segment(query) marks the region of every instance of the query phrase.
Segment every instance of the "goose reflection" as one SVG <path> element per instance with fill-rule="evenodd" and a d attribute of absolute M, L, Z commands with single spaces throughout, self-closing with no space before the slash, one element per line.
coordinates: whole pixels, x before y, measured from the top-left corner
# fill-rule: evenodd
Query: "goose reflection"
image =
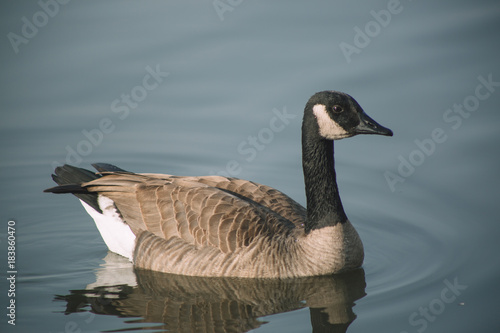
<path fill-rule="evenodd" d="M 112 331 L 128 331 L 154 327 L 155 331 L 184 332 L 246 332 L 266 324 L 258 318 L 308 307 L 310 311 L 312 331 L 317 332 L 346 332 L 348 327 L 356 317 L 352 309 L 355 301 L 365 296 L 365 281 L 363 268 L 339 275 L 280 280 L 228 278 L 212 278 L 190 277 L 136 269 L 126 259 L 109 252 L 102 267 L 96 273 L 96 282 L 89 285 L 84 290 L 73 290 L 67 295 L 54 297 L 67 302 L 65 314 L 88 311 L 96 314 L 135 318 L 130 323 L 150 323 L 140 328 L 133 326 Z M 150 325 L 156 323 L 161 325 Z"/>

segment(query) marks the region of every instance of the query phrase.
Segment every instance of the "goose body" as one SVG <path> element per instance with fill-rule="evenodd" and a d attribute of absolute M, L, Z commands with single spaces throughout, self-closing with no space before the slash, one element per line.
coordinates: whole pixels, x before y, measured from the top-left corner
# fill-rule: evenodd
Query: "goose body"
<path fill-rule="evenodd" d="M 130 259 L 136 267 L 170 273 L 195 276 L 218 276 L 282 278 L 331 274 L 360 267 L 364 257 L 363 246 L 358 234 L 346 216 L 339 197 L 334 167 L 333 140 L 360 134 L 393 135 L 390 130 L 381 126 L 367 116 L 356 101 L 349 95 L 333 91 L 325 91 L 313 95 L 305 106 L 302 131 L 303 167 L 307 201 L 307 210 L 285 194 L 268 186 L 241 179 L 218 176 L 184 177 L 162 174 L 139 174 L 126 171 L 112 165 L 100 163 L 94 165 L 98 173 L 67 165 L 57 168 L 52 178 L 60 185 L 46 190 L 55 193 L 72 193 L 78 197 L 95 222 L 109 249 Z"/>

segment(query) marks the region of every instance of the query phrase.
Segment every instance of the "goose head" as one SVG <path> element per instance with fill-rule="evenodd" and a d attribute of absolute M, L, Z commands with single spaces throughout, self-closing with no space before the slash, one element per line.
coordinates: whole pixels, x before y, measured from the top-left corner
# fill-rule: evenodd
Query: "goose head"
<path fill-rule="evenodd" d="M 360 134 L 375 134 L 387 136 L 392 136 L 393 132 L 389 129 L 380 125 L 365 113 L 359 104 L 350 95 L 336 91 L 325 91 L 317 93 L 310 98 L 305 109 L 303 125 L 309 136 L 312 132 L 318 134 L 321 138 L 329 140 L 338 140 L 354 136 Z"/>

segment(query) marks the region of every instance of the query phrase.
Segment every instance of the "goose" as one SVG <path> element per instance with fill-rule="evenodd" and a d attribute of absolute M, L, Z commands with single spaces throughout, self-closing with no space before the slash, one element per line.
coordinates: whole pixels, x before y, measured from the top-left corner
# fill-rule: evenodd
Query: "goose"
<path fill-rule="evenodd" d="M 394 135 L 391 130 L 380 125 L 367 115 L 352 96 L 338 91 L 322 91 L 313 95 L 305 105 L 302 126 L 302 159 L 307 209 L 283 193 L 271 187 L 242 179 L 219 176 L 200 176 L 196 177 L 161 174 L 132 173 L 110 164 L 102 163 L 92 164 L 98 173 L 66 164 L 56 168 L 52 178 L 59 185 L 45 190 L 54 193 L 71 193 L 78 197 L 89 215 L 93 218 L 100 233 L 109 250 L 128 258 L 136 268 L 182 275 L 210 277 L 271 278 L 287 278 L 335 274 L 360 267 L 364 259 L 364 251 L 361 239 L 344 211 L 339 194 L 334 166 L 333 141 L 362 134 Z"/>

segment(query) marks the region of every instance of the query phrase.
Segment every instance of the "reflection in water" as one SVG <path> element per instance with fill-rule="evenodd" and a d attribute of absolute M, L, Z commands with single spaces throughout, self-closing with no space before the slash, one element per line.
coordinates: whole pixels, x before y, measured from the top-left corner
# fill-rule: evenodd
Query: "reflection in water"
<path fill-rule="evenodd" d="M 113 254 L 109 254 L 105 259 L 106 263 L 97 273 L 97 281 L 83 290 L 72 290 L 70 294 L 65 296 L 56 296 L 56 300 L 65 300 L 67 304 L 65 314 L 87 311 L 85 308 L 90 305 L 90 311 L 94 313 L 124 317 L 141 317 L 142 319 L 130 321 L 134 323 L 162 323 L 154 330 L 167 330 L 171 332 L 246 332 L 265 324 L 257 318 L 273 314 L 309 307 L 311 316 L 311 323 L 314 332 L 346 332 L 347 328 L 356 317 L 352 309 L 356 300 L 365 296 L 365 281 L 363 269 L 339 275 L 281 280 L 224 278 L 211 278 L 189 277 L 144 270 L 135 270 L 125 259 Z M 117 331 L 129 331 L 134 329 L 129 327 Z"/>

